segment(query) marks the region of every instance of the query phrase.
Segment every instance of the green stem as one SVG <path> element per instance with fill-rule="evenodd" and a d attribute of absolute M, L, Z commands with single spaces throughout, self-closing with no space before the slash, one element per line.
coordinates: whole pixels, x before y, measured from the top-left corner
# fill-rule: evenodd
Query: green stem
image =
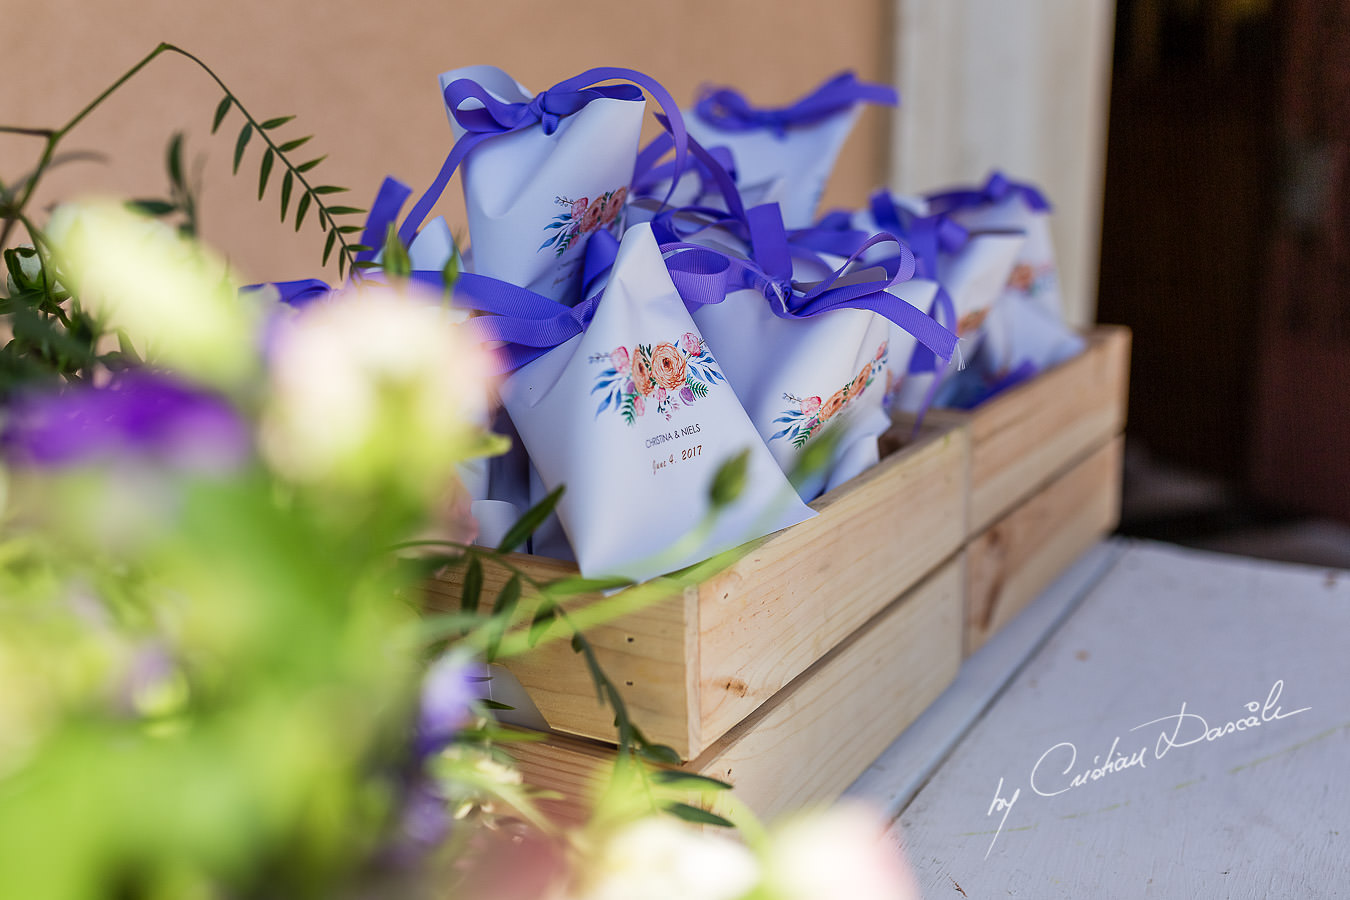
<path fill-rule="evenodd" d="M 315 206 L 319 216 L 321 230 L 328 228 L 338 229 L 338 225 L 320 195 L 315 193 L 308 180 L 297 169 L 235 95 L 206 63 L 193 54 L 173 44 L 164 41 L 112 83 L 64 125 L 56 130 L 7 126 L 0 126 L 0 132 L 40 137 L 46 139 L 42 155 L 14 211 L 21 214 L 30 200 L 42 175 L 51 163 L 57 146 L 63 138 L 114 93 L 156 58 L 165 53 L 173 53 L 189 59 L 205 72 L 221 89 L 286 167 L 294 179 L 299 181 Z M 350 269 L 355 254 L 343 233 L 339 229 L 336 239 L 340 246 L 339 254 L 347 256 L 347 264 Z M 0 247 L 5 247 L 17 215 L 5 219 L 0 235 Z"/>

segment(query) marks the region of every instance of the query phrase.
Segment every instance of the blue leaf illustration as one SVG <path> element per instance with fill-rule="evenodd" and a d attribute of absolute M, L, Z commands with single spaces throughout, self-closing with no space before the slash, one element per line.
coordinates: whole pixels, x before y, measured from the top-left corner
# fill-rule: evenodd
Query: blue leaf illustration
<path fill-rule="evenodd" d="M 596 416 L 597 418 L 610 406 L 613 399 L 613 393 L 606 395 L 603 401 L 597 409 Z"/>
<path fill-rule="evenodd" d="M 790 427 L 776 433 L 769 439 L 770 441 L 778 439 L 786 436 L 792 429 Z"/>

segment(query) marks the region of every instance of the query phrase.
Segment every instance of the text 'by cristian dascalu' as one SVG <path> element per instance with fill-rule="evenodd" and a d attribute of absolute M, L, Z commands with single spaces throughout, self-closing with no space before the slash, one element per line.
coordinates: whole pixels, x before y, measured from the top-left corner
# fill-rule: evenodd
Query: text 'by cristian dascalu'
<path fill-rule="evenodd" d="M 1042 797 L 1054 797 L 1131 768 L 1147 768 L 1150 762 L 1162 760 L 1169 751 L 1203 743 L 1214 742 L 1239 732 L 1253 730 L 1277 721 L 1308 711 L 1311 706 L 1285 712 L 1279 704 L 1284 685 L 1283 680 L 1276 680 L 1264 702 L 1250 701 L 1243 706 L 1248 714 L 1213 726 L 1202 716 L 1189 710 L 1183 700 L 1179 712 L 1144 722 L 1128 730 L 1133 732 L 1159 725 L 1158 737 L 1153 742 L 1143 739 L 1136 749 L 1129 744 L 1124 752 L 1120 750 L 1121 736 L 1115 737 L 1105 755 L 1094 755 L 1090 764 L 1080 763 L 1078 747 L 1068 742 L 1060 742 L 1049 748 L 1041 755 L 1029 774 L 1028 785 L 1033 793 Z M 1008 817 L 1021 795 L 1021 788 L 1014 789 L 1010 796 L 1004 794 L 1004 778 L 1000 778 L 986 816 L 1003 815 L 985 856 L 986 860 L 1007 823 Z"/>

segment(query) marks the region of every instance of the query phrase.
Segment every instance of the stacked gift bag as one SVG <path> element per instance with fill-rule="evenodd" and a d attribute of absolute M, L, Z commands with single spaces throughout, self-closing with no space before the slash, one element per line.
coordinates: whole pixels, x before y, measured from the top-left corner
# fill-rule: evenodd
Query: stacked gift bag
<path fill-rule="evenodd" d="M 900 198 L 879 190 L 865 208 L 816 218 L 817 202 L 835 159 L 864 103 L 896 104 L 895 91 L 842 74 L 784 108 L 759 108 L 731 88 L 709 88 L 685 111 L 653 78 L 629 69 L 593 68 L 536 95 L 498 68 L 480 66 L 444 73 L 439 83 L 455 140 L 439 174 L 404 215 L 411 190 L 391 179 L 380 189 L 363 237 L 370 261 L 406 247 L 412 281 L 442 298 L 449 286 L 464 327 L 494 352 L 500 404 L 492 428 L 512 438 L 512 451 L 463 475 L 484 543 L 493 544 L 525 509 L 562 488 L 555 515 L 535 531 L 527 550 L 576 561 L 583 575 L 645 579 L 683 567 L 813 516 L 809 502 L 874 465 L 893 405 L 918 412 L 934 402 L 977 400 L 1005 380 L 1073 353 L 1075 340 L 1060 323 L 1043 199 L 1033 189 L 995 177 L 983 189 Z M 465 197 L 469 247 L 455 248 L 447 223 L 427 216 L 457 171 Z M 650 96 L 663 131 L 644 148 L 638 144 Z M 291 302 L 324 294 L 325 285 L 278 285 Z"/>

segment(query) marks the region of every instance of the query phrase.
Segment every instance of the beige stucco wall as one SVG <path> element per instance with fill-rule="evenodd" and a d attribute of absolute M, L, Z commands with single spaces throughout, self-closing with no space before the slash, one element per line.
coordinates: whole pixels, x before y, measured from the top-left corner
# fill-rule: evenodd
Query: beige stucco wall
<path fill-rule="evenodd" d="M 865 79 L 889 79 L 890 3 L 885 0 L 835 0 L 828 5 L 784 0 L 678 0 L 668 3 L 608 0 L 459 2 L 406 0 L 380 4 L 347 0 L 301 3 L 290 0 L 50 0 L 29 4 L 5 0 L 7 38 L 0 62 L 0 122 L 29 126 L 57 126 L 161 40 L 178 44 L 205 59 L 259 117 L 298 114 L 284 135 L 315 134 L 309 147 L 330 158 L 315 174 L 352 188 L 355 206 L 366 206 L 384 174 L 394 174 L 418 188 L 430 182 L 451 143 L 436 84 L 437 73 L 461 65 L 491 63 L 503 67 L 532 89 L 541 89 L 593 65 L 620 65 L 646 70 L 686 103 L 703 81 L 735 84 L 765 104 L 790 100 L 840 69 L 853 68 Z M 174 129 L 187 131 L 190 156 L 200 159 L 205 234 L 253 278 L 281 279 L 317 275 L 323 237 L 313 222 L 299 235 L 279 222 L 275 192 L 261 205 L 256 200 L 258 145 L 255 139 L 240 175 L 230 176 L 230 159 L 240 119 L 210 137 L 210 118 L 220 94 L 204 73 L 180 58 L 158 59 L 72 135 L 63 149 L 96 150 L 107 162 L 71 164 L 54 171 L 39 199 L 45 202 L 92 189 L 144 196 L 164 191 L 163 148 Z M 857 204 L 884 178 L 890 114 L 875 109 L 864 114 L 825 196 L 826 205 Z M 0 135 L 0 178 L 11 180 L 31 167 L 40 145 L 32 139 Z M 453 225 L 461 224 L 457 184 L 442 205 Z"/>

